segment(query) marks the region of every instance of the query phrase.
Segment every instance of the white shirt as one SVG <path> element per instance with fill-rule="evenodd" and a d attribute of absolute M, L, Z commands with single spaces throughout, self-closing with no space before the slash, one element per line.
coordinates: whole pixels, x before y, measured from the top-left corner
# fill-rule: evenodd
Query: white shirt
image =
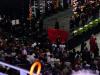
<path fill-rule="evenodd" d="M 47 61 L 49 64 L 51 60 L 50 56 L 47 56 Z"/>
<path fill-rule="evenodd" d="M 57 47 L 57 45 L 56 44 L 52 44 L 52 47 Z"/>
<path fill-rule="evenodd" d="M 36 42 L 32 44 L 33 49 L 37 44 Z"/>
<path fill-rule="evenodd" d="M 54 67 L 55 58 L 51 58 L 50 61 L 51 66 Z"/>
<path fill-rule="evenodd" d="M 62 44 L 59 45 L 61 51 L 63 52 L 65 49 L 66 45 Z"/>
<path fill-rule="evenodd" d="M 31 54 L 33 55 L 29 55 L 28 54 L 27 59 L 31 64 L 34 62 L 35 58 L 35 56 L 34 58 L 35 54 Z"/>
<path fill-rule="evenodd" d="M 27 55 L 27 52 L 25 48 L 22 52 L 23 55 Z"/>
<path fill-rule="evenodd" d="M 49 56 L 52 54 L 49 52 L 46 53 L 48 57 Z"/>

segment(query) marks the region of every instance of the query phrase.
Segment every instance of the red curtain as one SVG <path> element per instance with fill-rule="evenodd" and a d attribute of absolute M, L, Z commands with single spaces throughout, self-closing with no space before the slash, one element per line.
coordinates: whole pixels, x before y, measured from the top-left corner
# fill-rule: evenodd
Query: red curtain
<path fill-rule="evenodd" d="M 48 29 L 48 37 L 51 42 L 54 43 L 59 36 L 60 38 L 62 43 L 66 43 L 64 42 L 67 41 L 69 36 L 69 33 L 60 29 Z"/>

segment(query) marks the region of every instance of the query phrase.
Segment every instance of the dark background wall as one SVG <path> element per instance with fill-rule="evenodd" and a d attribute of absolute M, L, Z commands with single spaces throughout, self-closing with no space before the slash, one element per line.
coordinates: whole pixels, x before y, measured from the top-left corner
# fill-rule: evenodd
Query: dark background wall
<path fill-rule="evenodd" d="M 9 15 L 12 16 L 16 16 L 14 15 L 18 16 L 27 15 L 28 13 L 28 8 L 29 4 L 28 6 L 29 0 L 0 0 L 0 13 L 3 14 Z"/>

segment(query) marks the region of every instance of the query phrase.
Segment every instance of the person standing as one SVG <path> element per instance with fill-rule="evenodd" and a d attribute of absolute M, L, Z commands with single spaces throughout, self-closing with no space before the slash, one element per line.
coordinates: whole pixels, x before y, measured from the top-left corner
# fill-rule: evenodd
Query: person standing
<path fill-rule="evenodd" d="M 43 17 L 40 17 L 39 20 L 39 31 L 43 31 L 43 26 L 44 22 L 43 21 Z"/>
<path fill-rule="evenodd" d="M 90 38 L 89 45 L 90 43 L 90 50 L 94 55 L 94 57 L 98 56 L 98 48 L 96 40 L 96 38 L 93 34 Z"/>
<path fill-rule="evenodd" d="M 75 18 L 76 28 L 79 27 L 80 17 L 81 16 L 77 13 L 75 16 Z"/>
<path fill-rule="evenodd" d="M 41 15 L 40 12 L 39 7 L 37 7 L 36 10 L 36 19 L 39 19 Z"/>
<path fill-rule="evenodd" d="M 56 18 L 55 25 L 55 29 L 59 29 L 59 22 Z"/>
<path fill-rule="evenodd" d="M 85 25 L 85 13 L 83 11 L 80 15 L 80 25 L 83 26 Z"/>
<path fill-rule="evenodd" d="M 75 26 L 75 20 L 73 15 L 70 19 L 69 23 L 70 27 L 70 31 L 73 31 Z"/>

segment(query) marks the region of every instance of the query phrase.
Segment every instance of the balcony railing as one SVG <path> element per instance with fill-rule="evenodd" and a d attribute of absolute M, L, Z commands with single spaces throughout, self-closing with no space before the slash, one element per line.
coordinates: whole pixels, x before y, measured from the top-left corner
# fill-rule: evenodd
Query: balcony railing
<path fill-rule="evenodd" d="M 20 75 L 29 75 L 29 71 L 26 70 L 21 68 L 17 67 L 14 66 L 0 61 L 0 65 L 3 66 L 5 66 L 18 71 L 20 72 Z M 34 75 L 36 75 L 35 73 Z"/>

